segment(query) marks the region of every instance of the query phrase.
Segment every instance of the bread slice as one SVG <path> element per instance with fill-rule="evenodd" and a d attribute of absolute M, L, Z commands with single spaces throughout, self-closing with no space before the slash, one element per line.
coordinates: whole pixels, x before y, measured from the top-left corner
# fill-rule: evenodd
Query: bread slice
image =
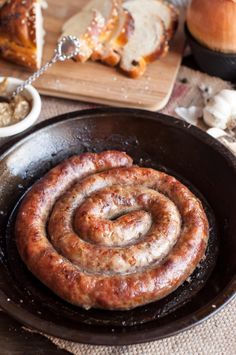
<path fill-rule="evenodd" d="M 121 57 L 120 68 L 134 79 L 140 76 L 145 72 L 147 64 L 162 56 L 167 52 L 168 48 L 167 36 L 163 20 L 160 17 L 160 9 L 156 7 L 157 0 L 129 0 L 124 3 L 124 7 L 132 16 L 134 20 L 134 31 L 126 45 L 124 46 Z"/>
<path fill-rule="evenodd" d="M 124 9 L 121 5 L 118 11 L 118 19 L 117 23 L 112 32 L 110 36 L 104 43 L 97 46 L 93 52 L 92 56 L 92 60 L 99 60 L 111 66 L 115 66 L 119 63 L 120 59 L 120 49 L 124 47 L 128 40 L 134 29 L 134 22 L 132 17 L 128 11 Z"/>
<path fill-rule="evenodd" d="M 41 65 L 44 32 L 43 27 L 43 21 L 41 12 L 42 2 L 37 0 L 14 0 L 14 1 L 6 1 L 0 9 L 0 55 L 6 59 L 24 66 L 32 70 L 38 69 Z"/>
<path fill-rule="evenodd" d="M 164 24 L 166 32 L 167 40 L 170 40 L 173 36 L 178 25 L 179 12 L 176 7 L 175 7 L 171 4 L 163 0 L 142 0 L 142 6 L 150 6 L 150 2 L 152 7 L 152 8 L 158 15 L 162 20 Z"/>
<path fill-rule="evenodd" d="M 79 54 L 76 59 L 83 62 L 90 58 L 92 54 L 95 50 L 97 48 L 107 41 L 110 37 L 119 20 L 119 9 L 121 6 L 121 0 L 90 0 L 82 10 L 78 13 L 72 17 L 64 24 L 62 36 L 69 35 L 73 35 L 80 39 L 81 43 L 81 49 Z"/>

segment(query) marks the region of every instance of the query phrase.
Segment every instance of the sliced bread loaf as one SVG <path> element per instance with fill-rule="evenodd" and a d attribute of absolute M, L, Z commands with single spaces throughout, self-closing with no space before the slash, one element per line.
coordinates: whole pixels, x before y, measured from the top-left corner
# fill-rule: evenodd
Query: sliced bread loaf
<path fill-rule="evenodd" d="M 133 31 L 134 27 L 134 22 L 132 17 L 128 11 L 124 9 L 121 4 L 119 10 L 118 19 L 117 23 L 112 32 L 109 38 L 103 43 L 97 46 L 97 48 L 93 51 L 92 58 L 94 60 L 99 60 L 111 66 L 115 66 L 119 63 L 120 59 L 120 51 L 128 41 L 129 38 Z"/>
<path fill-rule="evenodd" d="M 118 14 L 119 9 L 121 5 L 121 0 L 90 0 L 84 8 L 78 13 L 72 17 L 64 24 L 62 36 L 69 35 L 73 35 L 80 39 L 81 43 L 81 48 L 80 53 L 76 59 L 83 62 L 90 58 L 95 49 L 103 44 L 110 36 L 119 19 Z"/>
<path fill-rule="evenodd" d="M 173 35 L 177 26 L 178 18 L 178 11 L 171 5 L 163 0 L 126 0 L 124 3 L 123 0 L 91 0 L 81 11 L 66 22 L 63 28 L 63 35 L 73 35 L 79 38 L 81 42 L 81 46 L 80 53 L 76 59 L 83 62 L 90 58 L 93 60 L 99 60 L 113 66 L 120 64 L 120 68 L 130 76 L 134 78 L 141 76 L 145 71 L 147 64 L 166 54 L 168 50 L 168 42 Z"/>

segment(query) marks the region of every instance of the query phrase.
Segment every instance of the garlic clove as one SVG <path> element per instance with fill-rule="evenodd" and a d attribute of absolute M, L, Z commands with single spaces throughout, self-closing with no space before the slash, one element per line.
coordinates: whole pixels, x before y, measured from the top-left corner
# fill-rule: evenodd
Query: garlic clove
<path fill-rule="evenodd" d="M 201 107 L 195 106 L 190 106 L 189 108 L 179 107 L 176 108 L 175 111 L 178 116 L 190 124 L 195 125 L 196 125 L 199 118 L 202 117 L 203 112 Z"/>
<path fill-rule="evenodd" d="M 206 106 L 203 111 L 203 118 L 206 124 L 211 127 L 216 127 L 221 129 L 225 129 L 227 128 L 227 124 L 231 116 L 231 108 L 229 103 L 219 94 L 218 94 L 210 100 Z"/>
<path fill-rule="evenodd" d="M 230 128 L 235 127 L 236 123 L 236 91 L 232 90 L 224 89 L 211 99 L 206 106 L 203 112 L 203 118 L 206 124 L 211 127 L 216 127 L 222 129 Z"/>
<path fill-rule="evenodd" d="M 221 91 L 220 96 L 226 100 L 230 106 L 231 110 L 231 112 L 230 117 L 228 121 L 227 128 L 232 129 L 236 127 L 236 91 L 234 90 L 228 90 L 226 89 Z"/>
<path fill-rule="evenodd" d="M 228 118 L 227 116 L 222 116 L 219 112 L 213 111 L 213 113 L 210 109 L 206 108 L 203 111 L 203 117 L 204 121 L 209 127 L 218 128 L 223 130 L 227 128 Z"/>
<path fill-rule="evenodd" d="M 235 90 L 231 90 L 225 89 L 226 90 L 222 90 L 219 95 L 226 101 L 227 101 L 231 108 L 231 113 L 236 116 L 236 92 Z"/>

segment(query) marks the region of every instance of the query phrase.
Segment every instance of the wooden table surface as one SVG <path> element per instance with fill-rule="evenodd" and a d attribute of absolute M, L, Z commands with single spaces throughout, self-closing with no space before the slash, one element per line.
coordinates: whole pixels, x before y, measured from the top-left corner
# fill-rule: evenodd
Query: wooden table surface
<path fill-rule="evenodd" d="M 69 352 L 59 349 L 47 339 L 39 334 L 31 333 L 23 329 L 21 324 L 16 321 L 6 314 L 0 310 L 0 355 L 52 355 L 50 354 L 61 355 L 70 354 Z M 196 70 L 196 65 L 191 57 L 187 57 L 182 63 Z"/>

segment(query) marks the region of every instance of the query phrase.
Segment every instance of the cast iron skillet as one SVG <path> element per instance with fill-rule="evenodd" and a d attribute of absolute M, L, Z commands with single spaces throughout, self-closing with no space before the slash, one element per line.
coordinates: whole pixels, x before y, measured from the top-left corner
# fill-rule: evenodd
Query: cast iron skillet
<path fill-rule="evenodd" d="M 146 342 L 169 336 L 200 322 L 218 310 L 232 298 L 236 289 L 236 220 L 235 216 L 236 206 L 236 160 L 231 153 L 215 140 L 198 129 L 173 118 L 158 114 L 135 110 L 109 108 L 70 113 L 40 124 L 16 141 L 5 146 L 1 153 L 0 166 L 0 306 L 25 325 L 55 336 L 83 343 L 116 345 Z M 124 150 L 132 156 L 136 163 L 166 171 L 176 176 L 191 188 L 201 199 L 209 219 L 211 230 L 210 240 L 205 259 L 201 263 L 191 278 L 172 294 L 160 301 L 131 311 L 121 312 L 104 311 L 95 309 L 88 311 L 68 304 L 60 299 L 33 277 L 20 260 L 16 249 L 14 237 L 14 222 L 19 202 L 28 188 L 50 168 L 69 156 L 87 151 L 102 151 L 108 149 Z"/>

